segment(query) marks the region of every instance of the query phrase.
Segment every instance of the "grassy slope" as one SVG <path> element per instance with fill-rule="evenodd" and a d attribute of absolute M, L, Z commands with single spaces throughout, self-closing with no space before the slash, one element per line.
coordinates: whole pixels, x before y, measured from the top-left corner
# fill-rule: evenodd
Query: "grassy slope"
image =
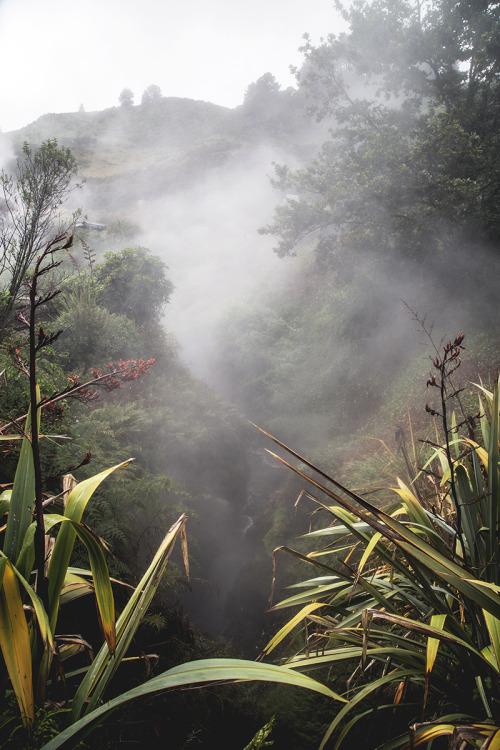
<path fill-rule="evenodd" d="M 15 145 L 19 146 L 25 140 L 34 143 L 53 137 L 72 150 L 91 191 L 92 203 L 88 208 L 99 209 L 104 220 L 107 210 L 126 215 L 128 205 L 134 201 L 192 186 L 212 169 L 223 166 L 225 162 L 239 152 L 243 154 L 263 141 L 275 138 L 281 147 L 287 146 L 301 152 L 304 148 L 304 137 L 298 143 L 282 129 L 273 135 L 273 122 L 267 122 L 261 127 L 250 112 L 241 107 L 232 110 L 206 102 L 177 98 L 163 98 L 155 104 L 127 107 L 114 107 L 101 112 L 57 114 L 46 114 L 33 123 L 11 134 Z M 293 130 L 301 129 L 302 117 L 293 112 Z M 311 140 L 310 134 L 305 141 Z"/>

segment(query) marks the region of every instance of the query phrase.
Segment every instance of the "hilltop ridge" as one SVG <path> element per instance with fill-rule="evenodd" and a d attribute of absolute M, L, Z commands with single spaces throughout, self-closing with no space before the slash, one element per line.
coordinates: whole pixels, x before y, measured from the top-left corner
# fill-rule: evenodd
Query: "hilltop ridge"
<path fill-rule="evenodd" d="M 126 210 L 129 204 L 155 195 L 184 188 L 199 180 L 206 171 L 216 168 L 261 143 L 269 143 L 299 154 L 309 154 L 318 144 L 302 98 L 291 90 L 274 92 L 261 100 L 256 98 L 233 109 L 207 102 L 175 97 L 163 97 L 155 103 L 107 108 L 101 111 L 54 114 L 44 114 L 34 122 L 9 134 L 16 150 L 25 141 L 35 144 L 51 138 L 70 148 L 77 159 L 81 173 L 91 188 L 91 202 L 88 208 L 114 212 Z"/>

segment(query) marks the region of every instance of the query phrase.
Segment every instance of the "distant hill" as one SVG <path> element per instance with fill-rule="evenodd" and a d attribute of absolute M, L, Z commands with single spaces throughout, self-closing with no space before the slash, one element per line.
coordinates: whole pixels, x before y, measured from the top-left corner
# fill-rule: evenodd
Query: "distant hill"
<path fill-rule="evenodd" d="M 91 188 L 92 202 L 87 208 L 115 212 L 125 212 L 130 202 L 181 189 L 193 184 L 206 171 L 221 166 L 262 142 L 270 142 L 305 156 L 311 154 L 313 129 L 300 96 L 290 90 L 286 92 L 274 92 L 272 101 L 257 101 L 232 109 L 205 102 L 181 98 L 163 98 L 154 103 L 110 108 L 103 111 L 43 115 L 33 123 L 10 134 L 16 148 L 26 140 L 33 144 L 52 138 L 71 149 L 77 159 L 81 172 Z M 314 148 L 319 142 L 313 136 Z"/>

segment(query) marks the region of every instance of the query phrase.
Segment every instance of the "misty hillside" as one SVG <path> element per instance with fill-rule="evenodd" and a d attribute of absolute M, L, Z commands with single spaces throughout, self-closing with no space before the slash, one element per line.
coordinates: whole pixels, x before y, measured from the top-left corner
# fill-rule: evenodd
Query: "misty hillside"
<path fill-rule="evenodd" d="M 113 429 L 110 424 L 113 404 L 95 410 L 87 417 L 79 416 L 79 443 L 93 445 L 92 473 L 110 451 L 135 456 L 140 482 L 176 482 L 168 491 L 169 507 L 179 507 L 178 493 L 189 492 L 186 502 L 196 515 L 191 524 L 193 568 L 204 581 L 182 599 L 185 607 L 202 627 L 215 635 L 235 636 L 238 646 L 254 652 L 253 633 L 263 615 L 269 582 L 269 550 L 241 537 L 247 528 L 253 527 L 280 477 L 263 462 L 257 438 L 246 422 L 256 411 L 225 383 L 228 367 L 215 365 L 219 333 L 233 307 L 283 287 L 289 272 L 272 251 L 272 243 L 256 231 L 271 217 L 275 198 L 269 179 L 273 161 L 285 158 L 297 165 L 314 152 L 326 127 L 309 122 L 303 101 L 297 92 L 267 92 L 267 83 L 261 96 L 249 97 L 244 105 L 232 111 L 204 102 L 165 98 L 148 105 L 116 107 L 102 112 L 47 115 L 10 136 L 17 150 L 26 139 L 34 145 L 52 137 L 72 150 L 85 183 L 72 197 L 72 206 L 82 208 L 85 217 L 108 227 L 103 231 L 77 229 L 74 256 L 82 274 L 90 251 L 100 264 L 108 251 L 118 253 L 130 246 L 147 247 L 166 264 L 173 286 L 162 324 L 169 333 L 167 345 L 157 342 L 157 334 L 148 333 L 140 347 L 135 333 L 129 332 L 126 346 L 114 331 L 99 344 L 99 316 L 92 322 L 77 287 L 70 295 L 79 308 L 70 313 L 71 300 L 60 324 L 65 330 L 57 346 L 75 372 L 84 373 L 93 363 L 104 367 L 112 356 L 158 358 L 149 379 L 156 384 L 151 408 L 145 393 Z M 124 548 L 126 518 L 119 520 L 120 534 L 113 529 L 115 513 L 105 502 L 90 513 L 89 520 L 112 544 L 113 550 L 135 570 L 152 543 L 135 552 L 135 563 Z M 255 551 L 255 563 L 263 566 L 261 583 L 252 582 L 244 602 L 226 602 L 237 576 Z M 146 485 L 155 499 L 161 485 Z M 131 292 L 132 276 L 123 287 Z M 197 376 L 208 382 L 212 389 L 196 380 Z"/>
<path fill-rule="evenodd" d="M 62 236 L 61 262 L 46 269 L 47 295 L 32 292 L 42 274 L 29 263 L 15 276 L 23 237 L 5 240 L 4 268 L 14 269 L 0 296 L 0 368 L 5 375 L 0 401 L 3 414 L 26 413 L 29 404 L 59 406 L 43 417 L 56 436 L 39 461 L 47 492 L 57 496 L 61 476 L 71 470 L 83 480 L 134 457 L 90 502 L 83 520 L 106 544 L 110 572 L 134 585 L 172 522 L 186 512 L 192 579 L 184 575 L 185 547 L 171 560 L 158 595 L 139 632 L 137 653 L 158 652 L 157 672 L 185 661 L 223 656 L 285 661 L 290 675 L 298 663 L 336 691 L 323 700 L 269 688 L 223 697 L 212 685 L 206 697 L 161 695 L 145 708 L 148 718 L 130 731 L 140 744 L 144 722 L 155 747 L 168 736 L 176 747 L 217 745 L 223 723 L 227 747 L 262 747 L 271 728 L 278 749 L 303 750 L 338 743 L 352 730 L 356 747 L 407 747 L 432 741 L 436 715 L 454 723 L 478 715 L 479 731 L 500 731 L 500 612 L 498 602 L 500 575 L 499 411 L 500 123 L 500 3 L 359 1 L 342 14 L 349 30 L 313 45 L 306 35 L 296 88 L 283 91 L 269 72 L 248 87 L 243 104 L 235 109 L 154 94 L 135 107 L 130 101 L 102 112 L 47 114 L 1 142 L 33 170 L 46 157 L 85 179 L 80 191 L 66 182 L 67 213 L 78 210 L 73 239 Z M 39 193 L 21 179 L 17 193 L 3 173 L 5 229 L 21 204 Z M 8 444 L 0 474 L 0 483 L 12 484 L 20 451 Z M 42 533 L 36 574 L 44 581 L 44 542 Z M 67 628 L 76 630 L 81 613 L 77 606 L 68 614 Z M 42 401 L 25 363 L 38 367 Z M 87 563 L 81 544 L 71 558 L 78 567 Z M 70 382 L 79 393 L 78 402 L 63 398 Z M 131 665 L 129 684 L 140 682 L 139 667 Z M 109 383 L 101 394 L 80 383 Z M 446 738 L 456 730 L 447 723 L 435 729 Z M 362 713 L 339 723 L 362 703 Z M 91 632 L 89 642 L 99 645 L 100 633 Z M 341 692 L 343 707 L 331 709 Z"/>
<path fill-rule="evenodd" d="M 267 110 L 267 102 L 251 103 L 233 110 L 205 102 L 174 98 L 163 98 L 149 104 L 121 106 L 99 112 L 44 115 L 34 123 L 13 134 L 14 141 L 19 144 L 26 140 L 36 143 L 52 137 L 70 148 L 77 159 L 82 175 L 86 178 L 91 197 L 85 201 L 85 210 L 125 214 L 136 202 L 150 200 L 158 195 L 187 189 L 206 178 L 207 172 L 244 159 L 245 155 L 264 144 L 305 156 L 311 150 L 313 135 L 302 104 L 285 92 L 277 92 L 273 110 Z"/>
<path fill-rule="evenodd" d="M 167 262 L 176 290 L 167 312 L 167 325 L 181 341 L 186 361 L 213 384 L 213 340 L 216 326 L 233 304 L 270 284 L 271 290 L 292 272 L 273 255 L 271 241 L 259 236 L 256 230 L 270 219 L 277 198 L 270 184 L 274 161 L 284 161 L 299 166 L 316 151 L 328 127 L 307 117 L 305 98 L 296 90 L 281 91 L 269 74 L 250 86 L 244 105 L 232 110 L 207 103 L 166 97 L 147 105 L 117 107 L 102 112 L 47 115 L 11 136 L 18 149 L 24 140 L 36 143 L 52 136 L 73 151 L 86 182 L 83 190 L 73 197 L 73 207 L 81 207 L 88 220 L 133 229 L 120 240 L 115 231 L 86 238 L 96 250 L 119 250 L 125 242 L 142 244 Z"/>
<path fill-rule="evenodd" d="M 350 465 L 364 463 L 361 481 L 370 481 L 375 471 L 369 468 L 372 454 L 383 453 L 369 438 L 392 440 L 395 430 L 408 427 L 408 408 L 419 426 L 429 429 L 423 409 L 430 348 L 413 314 L 435 325 L 435 338 L 467 332 L 470 380 L 487 371 L 495 360 L 497 339 L 492 311 L 495 294 L 489 266 L 498 260 L 480 237 L 444 240 L 450 224 L 443 211 L 436 219 L 427 212 L 392 230 L 390 211 L 376 195 L 386 189 L 389 203 L 408 195 L 413 214 L 420 202 L 393 182 L 399 143 L 369 144 L 368 156 L 375 145 L 376 163 L 354 177 L 352 170 L 361 169 L 349 152 L 350 142 L 360 138 L 337 128 L 335 110 L 320 112 L 316 77 L 308 84 L 313 51 L 297 90 L 282 91 L 269 73 L 250 86 L 243 105 L 232 110 L 204 102 L 162 97 L 139 106 L 123 105 L 100 112 L 47 115 L 12 135 L 13 145 L 53 138 L 73 151 L 86 185 L 72 199 L 88 219 L 108 226 L 104 232 L 83 231 L 82 237 L 101 259 L 104 252 L 134 245 L 147 247 L 167 264 L 174 287 L 163 323 L 180 345 L 180 359 L 242 415 L 349 475 Z M 235 495 L 254 497 L 253 482 L 258 483 L 260 495 L 252 511 L 259 515 L 282 478 L 271 472 L 267 489 L 255 473 Z M 474 277 L 482 293 L 457 294 L 475 256 Z M 276 517 L 268 515 L 259 533 L 281 542 Z M 347 164 L 331 167 L 337 151 Z M 332 219 L 341 225 L 347 222 L 338 234 L 329 227 Z M 185 480 L 168 461 L 168 472 L 177 479 Z M 351 84 L 360 91 L 361 78 L 354 76 Z M 347 186 L 347 200 L 337 195 Z M 369 230 L 356 233 L 364 221 Z M 268 475 L 259 464 L 254 471 Z"/>
<path fill-rule="evenodd" d="M 429 430 L 423 406 L 430 348 L 412 313 L 435 325 L 435 338 L 467 332 L 469 379 L 474 380 L 495 362 L 497 338 L 491 313 L 495 293 L 487 265 L 496 262 L 486 244 L 470 240 L 455 246 L 453 264 L 444 270 L 448 257 L 445 243 L 425 256 L 397 249 L 418 241 L 413 230 L 404 238 L 388 241 L 379 233 L 356 236 L 345 249 L 331 241 L 329 193 L 323 217 L 309 202 L 329 186 L 329 151 L 337 148 L 329 130 L 335 123 L 334 113 L 311 116 L 311 94 L 306 85 L 282 92 L 268 73 L 249 88 L 243 105 L 232 110 L 196 100 L 165 98 L 137 106 L 121 106 L 99 112 L 47 115 L 12 135 L 13 144 L 56 138 L 75 154 L 86 185 L 72 199 L 89 219 L 107 225 L 105 232 L 83 232 L 82 237 L 101 259 L 103 253 L 140 243 L 166 262 L 174 288 L 163 323 L 180 343 L 180 359 L 244 417 L 254 421 L 291 444 L 334 465 L 346 481 L 355 469 L 358 482 L 370 482 L 385 458 L 381 445 L 367 438 L 392 440 L 396 429 L 408 429 L 408 408 L 420 430 Z M 269 512 L 269 499 L 286 478 L 258 463 L 248 454 L 253 472 L 233 494 L 251 499 L 249 508 L 268 549 L 285 538 L 294 526 L 290 518 L 283 527 L 277 513 Z M 470 269 L 470 253 L 476 256 L 477 283 L 482 285 L 481 296 L 454 294 Z M 345 208 L 372 223 L 376 205 L 355 193 Z M 381 151 L 388 164 L 375 165 L 377 191 L 388 176 L 393 154 Z M 167 460 L 168 473 L 183 484 L 189 474 L 189 455 L 180 474 L 173 460 Z M 348 173 L 339 172 L 334 190 L 353 179 Z M 446 233 L 440 216 L 437 235 Z M 384 207 L 382 221 L 391 224 Z M 281 249 L 296 244 L 294 252 Z M 259 444 L 255 435 L 249 445 Z"/>

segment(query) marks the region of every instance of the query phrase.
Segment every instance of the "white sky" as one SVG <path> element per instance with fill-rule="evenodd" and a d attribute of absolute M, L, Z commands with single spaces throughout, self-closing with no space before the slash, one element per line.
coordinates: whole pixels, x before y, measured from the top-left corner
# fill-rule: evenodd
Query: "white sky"
<path fill-rule="evenodd" d="M 295 83 L 288 69 L 291 64 L 300 64 L 302 57 L 298 51 L 304 33 L 308 31 L 314 43 L 341 28 L 341 22 L 334 9 L 334 0 L 139 0 L 0 0 L 0 52 L 2 63 L 0 82 L 0 129 L 5 132 L 25 126 L 47 112 L 76 112 L 82 103 L 88 112 L 118 105 L 118 96 L 125 86 L 133 90 L 137 105 L 146 86 L 157 83 L 163 95 L 200 99 L 231 107 L 241 104 L 247 86 L 269 70 L 284 88 Z"/>

